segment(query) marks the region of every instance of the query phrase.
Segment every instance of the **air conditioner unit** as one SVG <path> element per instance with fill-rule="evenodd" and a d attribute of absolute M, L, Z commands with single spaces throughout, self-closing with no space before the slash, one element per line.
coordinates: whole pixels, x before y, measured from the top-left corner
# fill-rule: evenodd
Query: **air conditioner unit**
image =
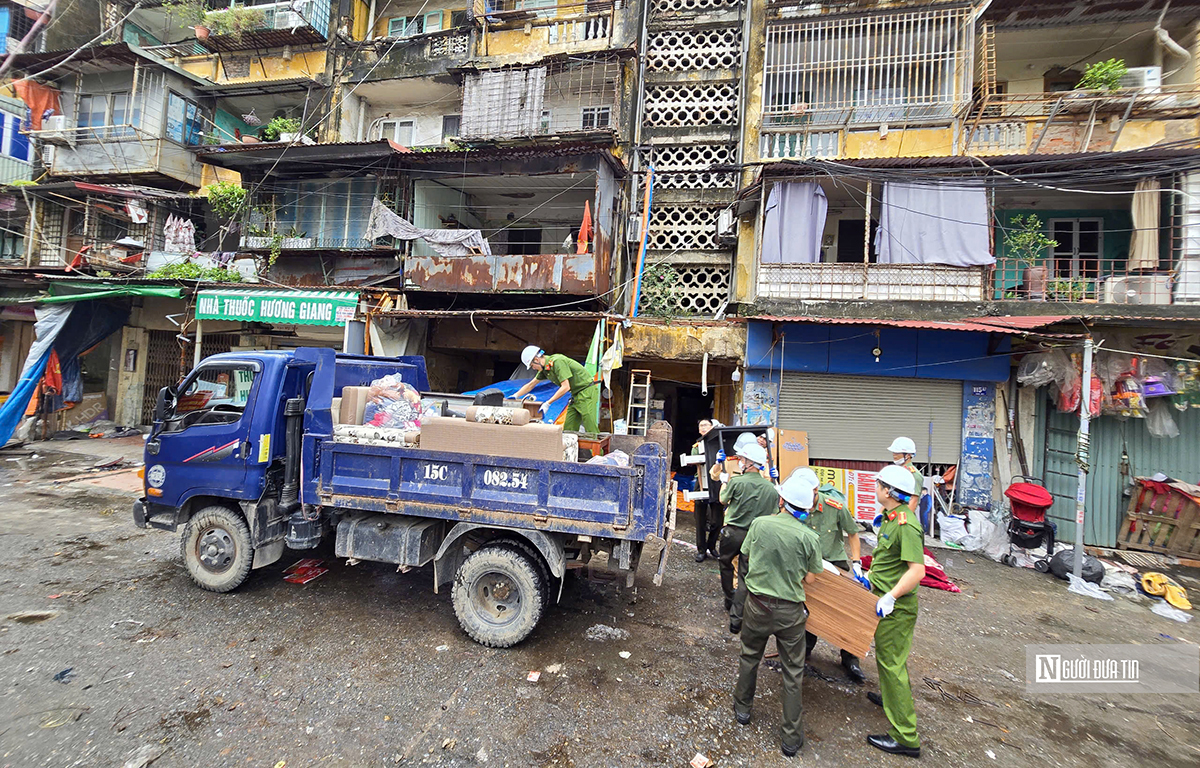
<path fill-rule="evenodd" d="M 733 243 L 736 239 L 736 218 L 732 206 L 721 210 L 718 215 L 716 230 L 716 237 L 719 242 L 724 244 Z"/>
<path fill-rule="evenodd" d="M 1105 303 L 1142 305 L 1171 304 L 1171 276 L 1167 274 L 1112 276 L 1105 281 L 1104 297 Z"/>
<path fill-rule="evenodd" d="M 295 29 L 301 27 L 307 26 L 307 23 L 299 12 L 291 11 L 277 10 L 275 14 L 273 28 L 280 30 Z"/>
<path fill-rule="evenodd" d="M 44 119 L 42 130 L 35 136 L 46 142 L 65 142 L 74 140 L 74 125 L 72 119 L 65 115 L 53 115 Z"/>
<path fill-rule="evenodd" d="M 627 241 L 633 243 L 640 243 L 643 237 L 642 222 L 642 214 L 638 213 L 631 213 L 629 216 L 627 230 Z"/>
<path fill-rule="evenodd" d="M 1162 84 L 1162 66 L 1157 66 L 1129 68 L 1120 80 L 1120 87 L 1124 89 L 1138 89 L 1148 93 L 1160 93 Z"/>

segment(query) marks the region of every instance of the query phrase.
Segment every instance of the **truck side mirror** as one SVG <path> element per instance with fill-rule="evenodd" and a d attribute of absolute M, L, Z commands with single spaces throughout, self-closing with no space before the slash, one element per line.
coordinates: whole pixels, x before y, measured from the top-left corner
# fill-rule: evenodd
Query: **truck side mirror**
<path fill-rule="evenodd" d="M 168 400 L 173 400 L 175 396 L 175 391 L 172 387 L 168 386 L 160 389 L 158 393 L 153 412 L 153 420 L 157 422 L 163 422 L 165 418 Z"/>

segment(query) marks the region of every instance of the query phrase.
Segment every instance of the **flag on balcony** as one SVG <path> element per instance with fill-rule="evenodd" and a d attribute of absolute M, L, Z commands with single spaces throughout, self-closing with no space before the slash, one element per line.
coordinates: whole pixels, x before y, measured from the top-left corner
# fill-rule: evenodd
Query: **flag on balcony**
<path fill-rule="evenodd" d="M 1130 251 L 1127 266 L 1127 270 L 1150 270 L 1157 269 L 1159 264 L 1159 237 L 1161 185 L 1157 178 L 1143 178 L 1137 182 L 1132 204 L 1132 221 L 1134 230 L 1131 236 Z"/>
<path fill-rule="evenodd" d="M 882 210 L 875 238 L 875 248 L 879 264 L 943 264 L 955 266 L 974 266 L 995 264 L 990 247 L 988 205 L 985 189 L 981 186 L 939 184 L 935 185 L 888 182 L 884 186 Z"/>
<path fill-rule="evenodd" d="M 577 240 L 577 246 L 576 253 L 580 255 L 589 253 L 589 245 L 593 232 L 592 216 L 590 208 L 590 201 L 585 201 L 585 208 Z"/>
<path fill-rule="evenodd" d="M 761 263 L 814 263 L 821 261 L 821 245 L 828 207 L 826 195 L 820 185 L 814 182 L 776 184 L 771 190 L 766 204 L 761 256 Z"/>

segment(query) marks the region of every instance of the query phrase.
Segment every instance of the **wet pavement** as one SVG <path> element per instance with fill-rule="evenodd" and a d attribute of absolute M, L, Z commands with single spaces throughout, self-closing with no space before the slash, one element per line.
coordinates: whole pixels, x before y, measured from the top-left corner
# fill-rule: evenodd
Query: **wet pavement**
<path fill-rule="evenodd" d="M 474 643 L 458 628 L 447 592 L 433 594 L 431 568 L 401 573 L 384 564 L 347 565 L 327 551 L 289 553 L 227 596 L 195 588 L 181 565 L 178 535 L 133 527 L 126 481 L 94 483 L 93 463 L 116 454 L 137 458 L 137 442 L 91 441 L 106 445 L 40 444 L 0 454 L 0 686 L 0 766 L 120 766 L 141 749 L 155 768 L 194 766 L 685 766 L 698 751 L 720 766 L 911 764 L 871 749 L 863 739 L 886 728 L 882 713 L 863 696 L 876 680 L 873 658 L 864 659 L 867 687 L 848 682 L 828 644 L 819 644 L 804 684 L 806 745 L 797 759 L 778 753 L 779 672 L 764 664 L 752 724 L 737 726 L 729 706 L 739 646 L 725 626 L 715 562 L 694 563 L 691 550 L 675 545 L 662 587 L 650 585 L 651 558 L 647 556 L 635 590 L 599 572 L 574 577 L 529 639 L 514 649 L 490 650 Z M 1200 622 L 1179 625 L 1126 598 L 1107 604 L 1067 593 L 1065 581 L 959 552 L 939 553 L 962 595 L 923 589 L 911 670 L 924 749 L 920 764 L 935 766 L 1195 766 L 1200 760 L 1200 696 L 1029 696 L 1024 688 L 1025 643 L 1200 643 Z M 283 581 L 283 569 L 300 558 L 319 556 L 331 571 L 304 586 Z M 1200 571 L 1175 572 L 1199 596 Z"/>

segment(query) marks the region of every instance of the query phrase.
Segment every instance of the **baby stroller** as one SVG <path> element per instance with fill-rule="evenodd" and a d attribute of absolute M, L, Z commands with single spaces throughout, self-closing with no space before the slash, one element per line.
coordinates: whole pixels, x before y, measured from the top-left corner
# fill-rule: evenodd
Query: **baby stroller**
<path fill-rule="evenodd" d="M 1022 482 L 1013 482 L 1005 492 L 1005 496 L 1010 500 L 1011 516 L 1008 526 L 1010 545 L 1009 553 L 1002 558 L 1002 562 L 1011 565 L 1015 563 L 1011 548 L 1015 546 L 1027 549 L 1035 548 L 1045 543 L 1047 558 L 1035 561 L 1035 569 L 1043 573 L 1049 572 L 1049 559 L 1054 553 L 1055 525 L 1046 520 L 1046 513 L 1053 504 L 1053 498 L 1047 490 L 1027 477 L 1021 476 Z"/>

